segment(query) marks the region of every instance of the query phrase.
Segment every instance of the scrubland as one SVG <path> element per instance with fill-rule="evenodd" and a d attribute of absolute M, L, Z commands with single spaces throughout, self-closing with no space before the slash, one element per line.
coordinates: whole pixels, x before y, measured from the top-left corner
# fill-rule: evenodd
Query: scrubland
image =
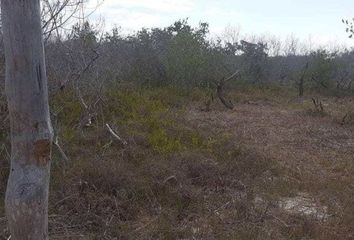
<path fill-rule="evenodd" d="M 58 142 L 68 159 L 64 159 L 57 147 L 53 146 L 52 173 L 50 192 L 50 239 L 251 239 L 354 239 L 354 97 L 316 95 L 324 110 L 315 109 L 311 97 L 298 98 L 293 90 L 277 87 L 238 87 L 228 93 L 235 106 L 234 110 L 227 110 L 216 98 L 207 112 L 204 108 L 210 92 L 199 89 L 185 90 L 171 87 L 145 88 L 132 85 L 113 85 L 103 89 L 104 94 L 93 106 L 92 124 L 85 126 L 84 111 L 73 91 L 66 90 L 51 98 L 52 119 Z M 1 118 L 4 122 L 0 136 L 0 199 L 4 199 L 10 151 L 6 107 L 2 107 Z M 0 202 L 0 239 L 6 239 L 8 235 L 2 202 Z M 108 131 L 106 123 L 124 140 L 120 141 Z"/>

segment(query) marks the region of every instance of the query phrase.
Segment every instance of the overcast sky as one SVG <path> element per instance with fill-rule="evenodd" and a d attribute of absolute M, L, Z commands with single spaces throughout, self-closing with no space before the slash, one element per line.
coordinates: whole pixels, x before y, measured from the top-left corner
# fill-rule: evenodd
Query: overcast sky
<path fill-rule="evenodd" d="M 241 29 L 241 33 L 246 34 L 256 33 L 261 34 L 269 33 L 284 38 L 289 35 L 293 34 L 302 39 L 307 39 L 311 36 L 312 41 L 320 43 L 330 42 L 331 44 L 340 43 L 344 43 L 348 46 L 354 46 L 354 40 L 348 40 L 344 25 L 341 21 L 342 18 L 350 18 L 354 17 L 354 0 L 252 0 L 254 1 L 246 0 L 106 0 L 95 14 L 94 17 L 102 16 L 105 20 L 106 29 L 108 29 L 115 25 L 119 26 L 126 30 L 137 30 L 143 27 L 162 27 L 167 26 L 176 20 L 189 17 L 191 24 L 195 25 L 201 21 L 205 21 L 209 23 L 212 34 L 220 35 L 227 26 L 237 27 Z M 93 2 L 98 0 L 89 0 Z"/>

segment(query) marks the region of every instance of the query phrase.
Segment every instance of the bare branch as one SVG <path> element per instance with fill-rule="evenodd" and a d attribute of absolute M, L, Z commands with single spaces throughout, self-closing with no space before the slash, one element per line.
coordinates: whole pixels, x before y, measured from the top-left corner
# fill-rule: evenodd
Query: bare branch
<path fill-rule="evenodd" d="M 73 25 L 73 23 L 82 21 L 82 22 L 96 11 L 98 7 L 102 4 L 104 0 L 97 0 L 97 3 L 93 9 L 84 9 L 89 0 L 42 0 L 42 8 L 41 12 L 42 24 L 43 33 L 46 41 L 52 36 L 53 32 L 57 31 L 57 35 L 60 35 L 59 29 L 63 30 L 68 25 Z"/>
<path fill-rule="evenodd" d="M 58 137 L 56 137 L 54 141 L 53 142 L 53 143 L 57 148 L 62 157 L 65 162 L 68 162 L 69 160 L 69 159 L 62 148 L 61 147 L 58 140 Z"/>
<path fill-rule="evenodd" d="M 231 80 L 235 77 L 240 74 L 240 72 L 238 69 L 237 71 L 232 74 L 232 75 L 222 81 L 227 82 Z"/>
<path fill-rule="evenodd" d="M 322 113 L 324 112 L 324 108 L 322 102 L 322 101 L 317 98 L 312 98 L 312 101 L 314 105 L 316 113 L 317 112 Z"/>
<path fill-rule="evenodd" d="M 107 122 L 106 127 L 109 132 L 114 138 L 120 142 L 125 146 L 128 145 L 127 141 L 123 139 L 112 129 L 108 123 Z"/>

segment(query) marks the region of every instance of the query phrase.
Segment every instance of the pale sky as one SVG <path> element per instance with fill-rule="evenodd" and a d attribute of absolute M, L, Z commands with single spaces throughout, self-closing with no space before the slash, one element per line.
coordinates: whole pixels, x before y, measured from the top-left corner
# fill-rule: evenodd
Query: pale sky
<path fill-rule="evenodd" d="M 311 38 L 315 44 L 321 44 L 325 43 L 334 44 L 345 44 L 348 46 L 354 46 L 354 40 L 347 39 L 347 35 L 345 32 L 345 26 L 341 21 L 342 18 L 354 18 L 354 0 L 254 0 L 252 1 L 246 0 L 147 0 L 105 0 L 94 15 L 95 19 L 100 16 L 105 19 L 106 30 L 115 25 L 119 26 L 126 30 L 132 31 L 141 29 L 143 27 L 164 27 L 169 25 L 176 20 L 189 17 L 191 24 L 195 26 L 201 21 L 207 21 L 210 25 L 211 34 L 221 35 L 226 26 L 240 28 L 242 34 L 270 34 L 284 38 L 292 34 L 304 40 Z M 92 3 L 98 0 L 90 0 Z"/>

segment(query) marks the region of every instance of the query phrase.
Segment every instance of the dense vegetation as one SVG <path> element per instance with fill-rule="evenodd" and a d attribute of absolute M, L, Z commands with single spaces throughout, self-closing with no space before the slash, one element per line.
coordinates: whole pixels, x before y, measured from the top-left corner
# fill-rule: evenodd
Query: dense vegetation
<path fill-rule="evenodd" d="M 229 40 L 225 39 L 209 40 L 208 23 L 201 23 L 196 29 L 189 25 L 187 20 L 181 20 L 166 28 L 143 29 L 135 34 L 126 36 L 122 35 L 119 28 L 113 29 L 111 33 L 103 33 L 97 30 L 87 22 L 81 25 L 76 25 L 67 37 L 55 38 L 47 42 L 48 71 L 52 82 L 52 87 L 65 85 L 65 80 L 76 79 L 76 75 L 88 67 L 90 68 L 83 77 L 86 81 L 79 81 L 83 88 L 88 88 L 89 83 L 99 85 L 103 83 L 120 82 L 125 81 L 145 86 L 173 86 L 185 88 L 198 87 L 209 87 L 213 82 L 237 70 L 241 70 L 241 78 L 235 84 L 245 83 L 258 84 L 276 84 L 298 88 L 299 82 L 304 73 L 304 91 L 320 91 L 325 92 L 352 91 L 353 67 L 353 54 L 352 50 L 340 49 L 330 51 L 326 49 L 311 49 L 311 46 L 302 46 L 294 37 L 286 42 L 271 38 L 256 38 L 243 40 L 242 36 L 236 35 Z"/>

